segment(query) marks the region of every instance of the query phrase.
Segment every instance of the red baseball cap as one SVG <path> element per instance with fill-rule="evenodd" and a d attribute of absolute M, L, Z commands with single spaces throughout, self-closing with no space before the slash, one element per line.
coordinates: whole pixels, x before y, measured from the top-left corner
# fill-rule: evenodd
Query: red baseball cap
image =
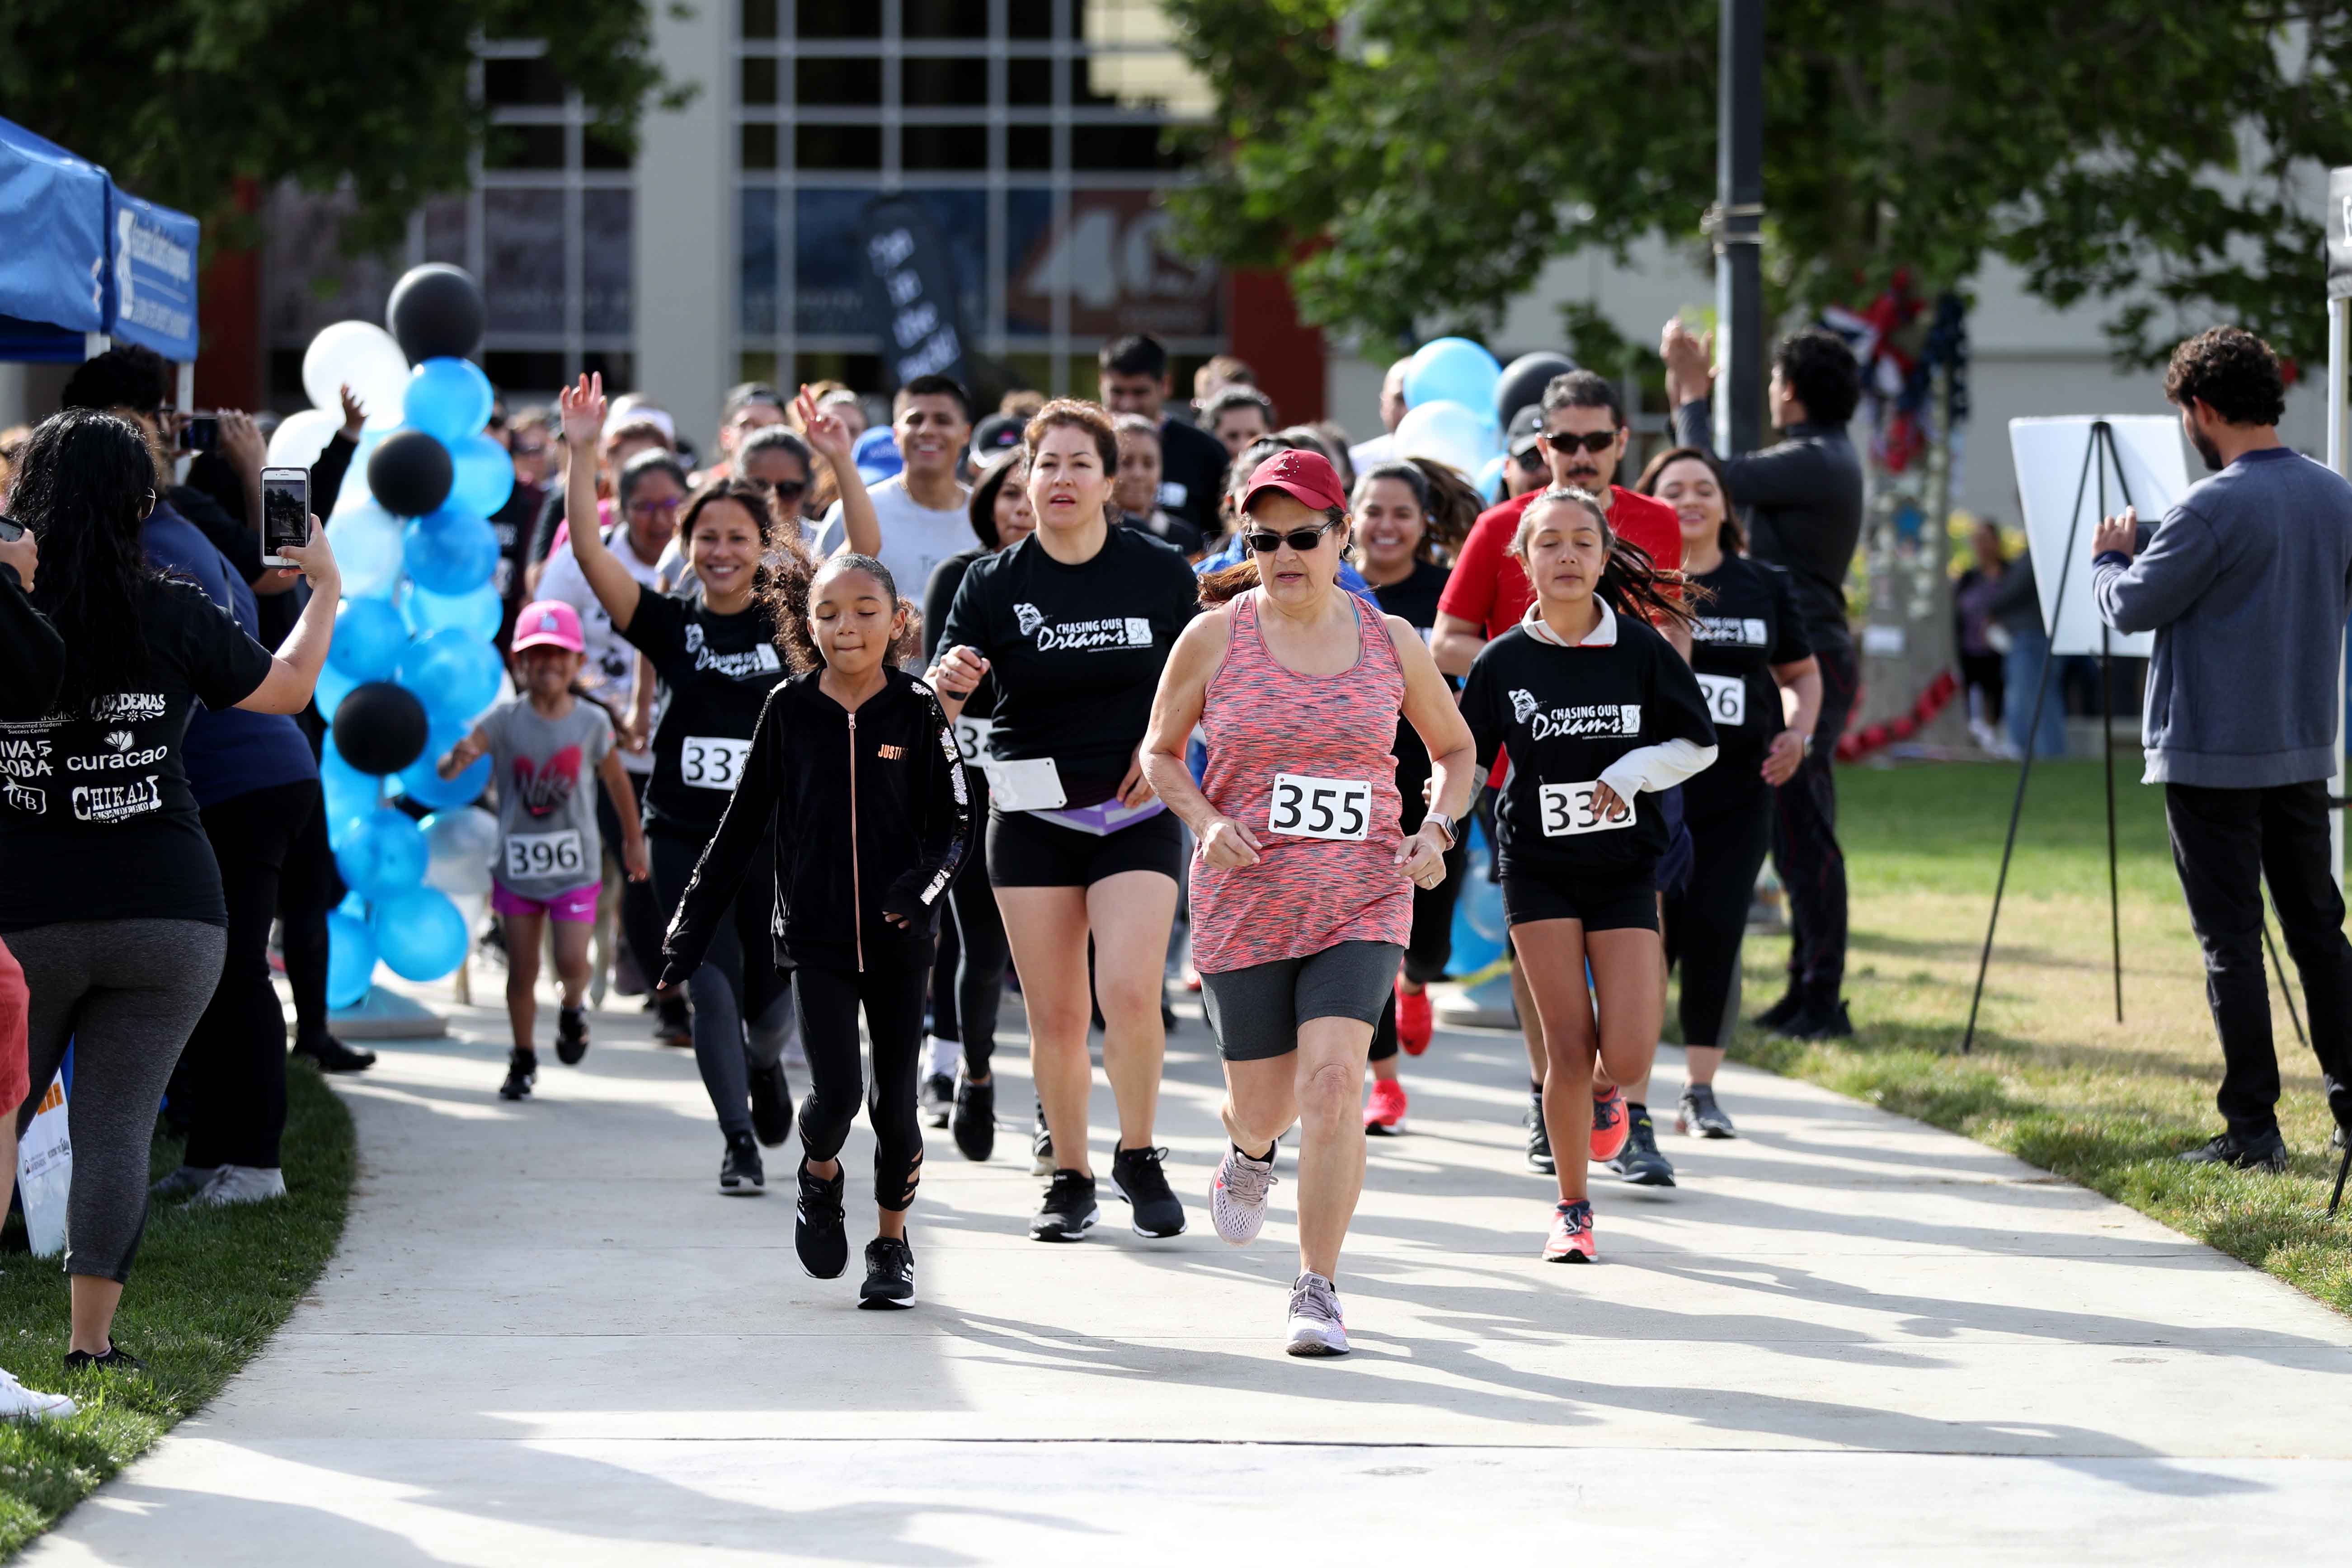
<path fill-rule="evenodd" d="M 561 601 L 541 600 L 526 605 L 518 616 L 511 648 L 516 653 L 535 646 L 551 646 L 577 653 L 584 651 L 584 638 L 578 613 L 571 605 Z"/>
<path fill-rule="evenodd" d="M 1333 466 L 1324 456 L 1311 450 L 1295 449 L 1281 451 L 1261 462 L 1250 476 L 1240 505 L 1244 512 L 1262 492 L 1277 489 L 1317 511 L 1333 508 L 1345 509 L 1349 501 Z"/>

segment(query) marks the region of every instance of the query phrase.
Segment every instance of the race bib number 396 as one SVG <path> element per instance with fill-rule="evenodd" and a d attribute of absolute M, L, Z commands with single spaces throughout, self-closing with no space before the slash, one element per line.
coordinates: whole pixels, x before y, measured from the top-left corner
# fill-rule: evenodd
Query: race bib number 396
<path fill-rule="evenodd" d="M 509 879 L 523 879 L 562 875 L 586 875 L 587 869 L 581 832 L 575 828 L 549 833 L 509 835 L 505 840 L 505 872 Z"/>
<path fill-rule="evenodd" d="M 1539 794 L 1542 830 L 1547 837 L 1568 837 L 1631 827 L 1637 818 L 1632 801 L 1621 802 L 1612 812 L 1603 814 L 1594 802 L 1600 784 L 1596 782 L 1542 785 Z"/>
<path fill-rule="evenodd" d="M 739 782 L 751 745 L 750 740 L 688 736 L 682 741 L 679 762 L 681 782 L 689 786 L 731 791 Z"/>
<path fill-rule="evenodd" d="M 1360 842 L 1368 837 L 1372 789 L 1369 781 L 1336 779 L 1278 773 L 1274 775 L 1267 826 L 1274 834 Z"/>
<path fill-rule="evenodd" d="M 1696 678 L 1712 721 L 1717 725 L 1744 726 L 1747 689 L 1744 679 L 1737 676 L 1719 676 L 1698 674 Z"/>

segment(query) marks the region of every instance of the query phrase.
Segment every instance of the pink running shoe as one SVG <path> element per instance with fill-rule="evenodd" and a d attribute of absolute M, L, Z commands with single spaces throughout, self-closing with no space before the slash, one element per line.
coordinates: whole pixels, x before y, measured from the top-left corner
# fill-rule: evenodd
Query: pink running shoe
<path fill-rule="evenodd" d="M 1604 1163 L 1613 1159 L 1622 1152 L 1631 1131 L 1626 1101 L 1620 1089 L 1612 1085 L 1604 1095 L 1593 1096 L 1590 1152 L 1591 1161 Z"/>
<path fill-rule="evenodd" d="M 1400 979 L 1396 993 L 1396 1022 L 1400 1044 L 1405 1054 L 1417 1057 L 1424 1053 L 1431 1044 L 1433 1034 L 1433 1006 L 1428 992 L 1410 993 L 1405 991 Z"/>
<path fill-rule="evenodd" d="M 1374 1080 L 1364 1113 L 1364 1129 L 1368 1134 L 1377 1136 L 1394 1135 L 1404 1131 L 1408 1098 L 1400 1081 L 1394 1079 Z"/>
<path fill-rule="evenodd" d="M 1552 1225 L 1540 1257 L 1545 1262 L 1590 1263 L 1597 1260 L 1591 1202 L 1580 1200 L 1559 1203 L 1556 1207 Z"/>

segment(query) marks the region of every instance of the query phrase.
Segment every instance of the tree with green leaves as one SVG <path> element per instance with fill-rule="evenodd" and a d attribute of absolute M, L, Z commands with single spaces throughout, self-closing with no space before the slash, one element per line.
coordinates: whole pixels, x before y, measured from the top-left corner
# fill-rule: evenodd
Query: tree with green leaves
<path fill-rule="evenodd" d="M 1766 269 L 1775 313 L 1867 298 L 1905 268 L 1928 294 L 1963 287 L 1988 256 L 2015 262 L 2032 292 L 2057 307 L 2100 299 L 2117 355 L 2142 364 L 2158 359 L 2186 327 L 2235 320 L 2306 363 L 2324 354 L 2323 258 L 2313 226 L 2314 171 L 2352 156 L 2352 8 L 2318 0 L 2180 6 L 2142 0 L 1770 0 L 1766 20 Z M 1632 6 L 1585 0 L 1163 0 L 1221 105 L 1208 182 L 1177 200 L 1182 243 L 1231 264 L 1288 264 L 1302 315 L 1319 325 L 1396 342 L 1430 327 L 1489 323 L 1552 256 L 1654 237 L 1697 245 L 1715 189 L 1717 0 L 1664 0 Z"/>
<path fill-rule="evenodd" d="M 205 219 L 208 241 L 250 239 L 250 227 L 234 205 L 236 182 L 294 180 L 314 191 L 347 185 L 356 205 L 343 226 L 344 243 L 356 253 L 396 241 L 410 213 L 428 196 L 467 188 L 472 159 L 488 129 L 488 116 L 468 88 L 477 37 L 545 37 L 551 65 L 596 113 L 600 134 L 629 146 L 642 105 L 664 85 L 650 52 L 649 0 L 574 0 L 555 14 L 520 0 L 393 0 L 365 7 L 327 0 L 144 0 L 139 5 L 90 5 L 88 0 L 10 0 L 0 11 L 0 112 L 107 169 L 124 188 Z"/>

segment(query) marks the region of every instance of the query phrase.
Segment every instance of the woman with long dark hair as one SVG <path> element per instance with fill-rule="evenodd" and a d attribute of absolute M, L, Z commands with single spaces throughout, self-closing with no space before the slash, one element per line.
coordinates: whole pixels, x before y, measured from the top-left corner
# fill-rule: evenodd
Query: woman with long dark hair
<path fill-rule="evenodd" d="M 148 566 L 140 528 L 156 503 L 156 475 L 148 440 L 133 424 L 110 414 L 73 410 L 45 422 L 28 441 L 10 500 L 11 513 L 40 537 L 42 563 L 34 596 L 72 653 L 57 707 L 41 718 L 0 726 L 0 928 L 26 974 L 30 994 L 30 1082 L 46 1089 L 71 1040 L 77 1052 L 68 1131 L 76 1150 L 65 1268 L 71 1278 L 72 1329 L 67 1367 L 139 1368 L 110 1339 L 111 1322 L 146 1216 L 148 1147 L 156 1106 L 173 1067 L 221 979 L 228 918 L 221 879 L 180 754 L 193 706 L 290 714 L 308 703 L 331 639 L 341 586 L 331 553 L 315 522 L 310 543 L 285 549 L 313 590 L 299 622 L 274 657 L 193 585 Z"/>

